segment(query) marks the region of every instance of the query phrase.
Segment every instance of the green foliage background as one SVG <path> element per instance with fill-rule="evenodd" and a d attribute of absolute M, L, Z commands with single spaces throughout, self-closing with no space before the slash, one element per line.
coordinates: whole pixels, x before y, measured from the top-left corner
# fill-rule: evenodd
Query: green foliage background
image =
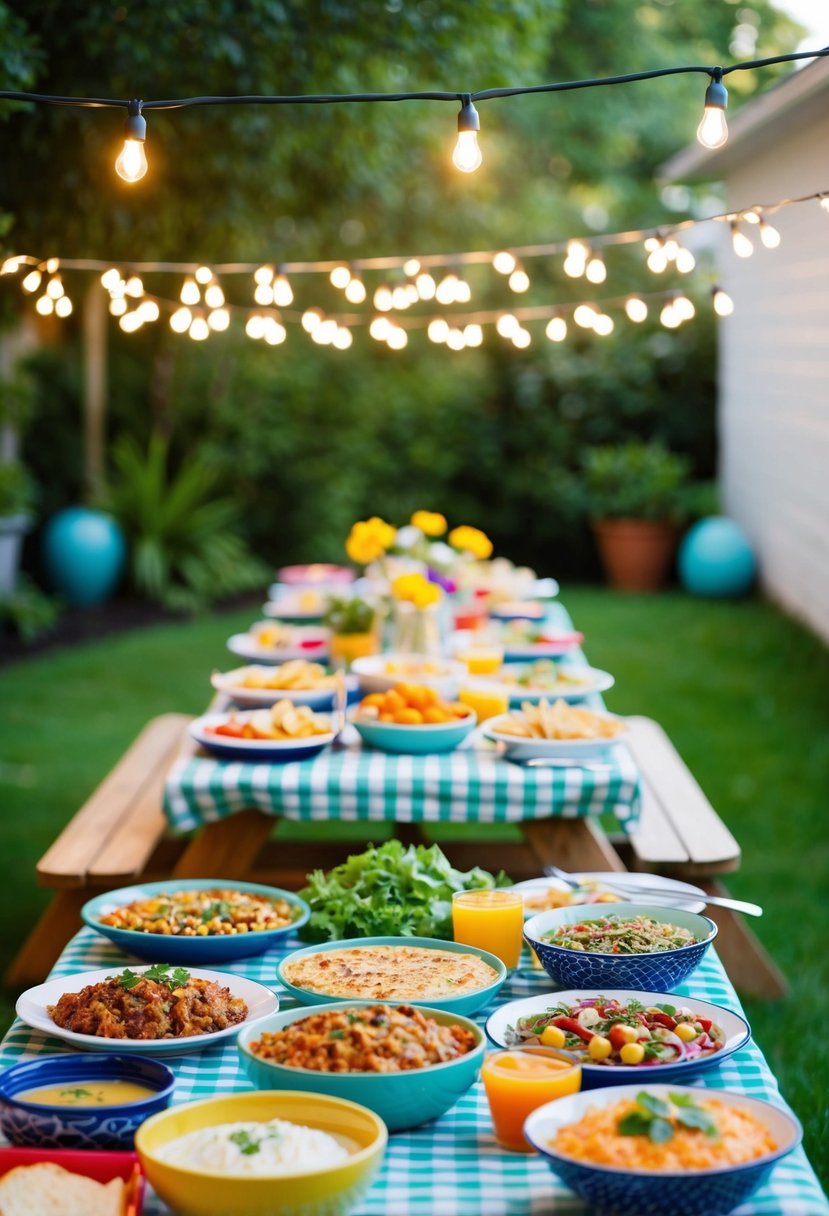
<path fill-rule="evenodd" d="M 536 326 L 532 348 L 518 353 L 490 333 L 482 349 L 453 354 L 418 335 L 397 355 L 359 331 L 345 354 L 313 345 L 296 325 L 282 348 L 261 347 L 233 331 L 198 346 L 157 325 L 128 338 L 111 326 L 110 435 L 131 434 L 143 444 L 154 427 L 169 435 L 175 459 L 201 444 L 239 504 L 256 551 L 271 560 L 339 558 L 350 520 L 374 512 L 401 522 L 416 506 L 427 506 L 487 529 L 502 552 L 558 572 L 593 570 L 581 465 L 584 446 L 652 436 L 690 456 L 697 477 L 715 472 L 715 334 L 706 300 L 711 271 L 697 273 L 698 319 L 678 332 L 620 322 L 610 340 L 578 332 L 554 347 Z M 285 260 L 506 247 L 675 219 L 652 180 L 656 165 L 695 134 L 705 80 L 696 77 L 480 104 L 485 165 L 476 175 L 456 174 L 449 161 L 457 107 L 432 103 L 278 107 L 206 107 L 148 115 L 149 176 L 137 187 L 126 187 L 110 168 L 121 138 L 121 117 L 107 110 L 4 106 L 0 133 L 7 172 L 0 191 L 10 250 L 134 260 Z M 0 0 L 0 66 L 9 85 L 56 93 L 155 98 L 206 94 L 476 88 L 613 73 L 678 63 L 712 63 L 793 49 L 800 31 L 767 0 L 518 0 L 479 0 L 473 9 L 406 0 L 266 0 L 73 4 Z M 40 420 L 24 451 L 43 484 L 44 514 L 81 493 L 78 321 L 45 333 L 51 346 L 39 355 Z M 559 259 L 531 263 L 533 287 L 520 303 L 582 300 L 586 288 L 563 277 Z M 637 248 L 610 252 L 608 282 L 597 296 L 655 287 Z M 343 299 L 321 277 L 295 276 L 297 306 L 336 309 Z M 507 293 L 501 277 L 483 268 L 471 274 L 474 307 L 503 307 Z M 733 105 L 772 82 L 778 70 L 729 77 Z M 223 285 L 236 303 L 250 303 L 251 283 L 226 279 Z M 6 311 L 23 306 L 16 287 L 5 284 Z M 154 288 L 174 300 L 181 281 L 172 277 Z M 711 208 L 699 193 L 686 199 L 691 210 Z M 76 299 L 85 285 L 67 279 Z"/>

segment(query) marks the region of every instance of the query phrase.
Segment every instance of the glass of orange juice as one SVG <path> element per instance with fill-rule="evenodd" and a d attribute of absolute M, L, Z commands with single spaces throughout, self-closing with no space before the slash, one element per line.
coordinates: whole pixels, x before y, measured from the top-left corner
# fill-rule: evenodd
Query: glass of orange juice
<path fill-rule="evenodd" d="M 456 658 L 465 664 L 469 675 L 478 676 L 492 675 L 499 670 L 503 662 L 503 646 L 497 642 L 484 638 L 473 641 L 456 654 Z"/>
<path fill-rule="evenodd" d="M 505 693 L 496 687 L 481 686 L 461 688 L 458 694 L 458 701 L 474 710 L 480 724 L 490 718 L 507 713 L 509 706 L 509 701 Z"/>
<path fill-rule="evenodd" d="M 515 968 L 519 961 L 523 940 L 524 909 L 522 894 L 513 890 L 495 889 L 454 892 L 452 905 L 454 941 L 489 951 L 502 960 L 506 967 Z"/>
<path fill-rule="evenodd" d="M 581 1085 L 581 1065 L 575 1056 L 559 1049 L 540 1046 L 527 1046 L 491 1053 L 485 1058 L 482 1068 L 482 1076 L 491 1112 L 496 1139 L 501 1147 L 515 1152 L 533 1152 L 532 1147 L 523 1136 L 523 1123 L 532 1112 L 549 1101 L 578 1092 Z"/>

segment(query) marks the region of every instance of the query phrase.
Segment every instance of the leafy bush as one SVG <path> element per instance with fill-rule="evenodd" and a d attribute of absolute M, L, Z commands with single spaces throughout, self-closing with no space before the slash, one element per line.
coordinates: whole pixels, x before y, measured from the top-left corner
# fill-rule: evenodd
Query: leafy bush
<path fill-rule="evenodd" d="M 685 497 L 691 464 L 686 457 L 670 451 L 660 443 L 642 443 L 633 441 L 618 446 L 606 445 L 587 449 L 583 456 L 588 496 L 588 507 L 591 518 L 624 518 L 679 521 L 685 513 Z"/>
<path fill-rule="evenodd" d="M 236 503 L 230 498 L 216 496 L 218 473 L 205 461 L 203 452 L 197 450 L 187 457 L 173 475 L 168 472 L 168 441 L 157 433 L 151 436 L 146 456 L 133 439 L 124 436 L 112 449 L 117 480 L 105 503 L 122 527 L 130 545 L 130 575 L 135 591 L 175 611 L 197 611 L 216 600 L 244 590 L 258 588 L 267 578 L 269 569 L 252 556 L 238 531 L 239 515 Z"/>
<path fill-rule="evenodd" d="M 13 461 L 6 463 L 0 463 L 0 517 L 29 513 L 33 508 L 36 498 L 36 486 L 25 466 L 18 461 Z"/>
<path fill-rule="evenodd" d="M 374 626 L 377 608 L 360 597 L 346 598 L 331 598 L 328 602 L 325 617 L 325 624 L 336 634 L 356 634 L 369 633 Z"/>
<path fill-rule="evenodd" d="M 60 614 L 60 605 L 56 600 L 46 595 L 24 574 L 18 574 L 14 591 L 8 596 L 0 600 L 0 622 L 8 626 L 26 642 L 32 641 L 53 627 Z"/>

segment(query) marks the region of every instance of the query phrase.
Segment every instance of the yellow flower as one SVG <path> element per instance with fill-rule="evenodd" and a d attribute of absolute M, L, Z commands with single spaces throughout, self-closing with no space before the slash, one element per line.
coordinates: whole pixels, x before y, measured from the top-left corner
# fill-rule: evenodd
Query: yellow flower
<path fill-rule="evenodd" d="M 345 543 L 346 552 L 351 560 L 362 565 L 366 565 L 382 556 L 394 543 L 397 530 L 378 517 L 372 517 L 366 521 L 359 521 L 354 524 Z"/>
<path fill-rule="evenodd" d="M 485 533 L 474 527 L 464 525 L 454 528 L 449 534 L 448 539 L 450 544 L 455 548 L 469 553 L 478 560 L 485 560 L 491 556 L 493 549 L 492 543 Z"/>
<path fill-rule="evenodd" d="M 393 597 L 400 601 L 411 602 L 416 608 L 421 609 L 438 602 L 440 598 L 440 589 L 437 585 L 432 583 L 421 573 L 400 574 L 393 580 L 391 588 Z"/>
<path fill-rule="evenodd" d="M 414 511 L 410 521 L 411 525 L 417 528 L 427 536 L 436 537 L 443 535 L 447 528 L 447 522 L 443 514 L 422 510 Z"/>

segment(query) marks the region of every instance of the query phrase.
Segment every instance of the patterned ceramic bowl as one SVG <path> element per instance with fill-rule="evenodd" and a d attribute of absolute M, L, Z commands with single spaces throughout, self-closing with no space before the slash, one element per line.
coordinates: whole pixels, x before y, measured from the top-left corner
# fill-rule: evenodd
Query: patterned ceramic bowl
<path fill-rule="evenodd" d="M 13 1066 L 0 1075 L 0 1130 L 12 1144 L 44 1148 L 115 1149 L 132 1148 L 135 1131 L 145 1119 L 167 1107 L 171 1099 L 175 1078 L 171 1070 L 159 1061 L 137 1055 L 69 1053 L 30 1060 Z M 140 1100 L 112 1105 L 46 1104 L 27 1101 L 23 1095 L 36 1089 L 57 1087 L 74 1092 L 83 1101 L 82 1091 L 101 1081 L 133 1082 L 152 1090 L 152 1094 Z"/>
<path fill-rule="evenodd" d="M 545 1159 L 553 1172 L 594 1210 L 621 1216 L 663 1216 L 667 1213 L 680 1213 L 684 1216 L 722 1216 L 741 1204 L 754 1192 L 777 1161 L 799 1145 L 803 1132 L 797 1120 L 789 1113 L 767 1102 L 734 1093 L 674 1085 L 648 1085 L 648 1093 L 660 1098 L 686 1094 L 697 1100 L 709 1096 L 732 1110 L 745 1112 L 765 1128 L 778 1147 L 745 1164 L 669 1171 L 601 1165 L 568 1157 L 557 1151 L 553 1144 L 559 1129 L 579 1121 L 589 1109 L 614 1104 L 621 1099 L 635 1099 L 642 1090 L 642 1083 L 585 1092 L 562 1098 L 541 1107 L 531 1114 L 524 1126 L 525 1137 Z"/>
<path fill-rule="evenodd" d="M 716 936 L 718 927 L 708 917 L 682 909 L 629 902 L 600 905 L 569 906 L 541 913 L 525 923 L 524 932 L 525 938 L 554 982 L 562 988 L 603 990 L 609 988 L 670 992 L 696 968 Z M 605 919 L 609 916 L 625 920 L 641 916 L 688 930 L 695 940 L 687 945 L 646 953 L 601 953 L 562 947 L 544 939 L 561 927 Z"/>

